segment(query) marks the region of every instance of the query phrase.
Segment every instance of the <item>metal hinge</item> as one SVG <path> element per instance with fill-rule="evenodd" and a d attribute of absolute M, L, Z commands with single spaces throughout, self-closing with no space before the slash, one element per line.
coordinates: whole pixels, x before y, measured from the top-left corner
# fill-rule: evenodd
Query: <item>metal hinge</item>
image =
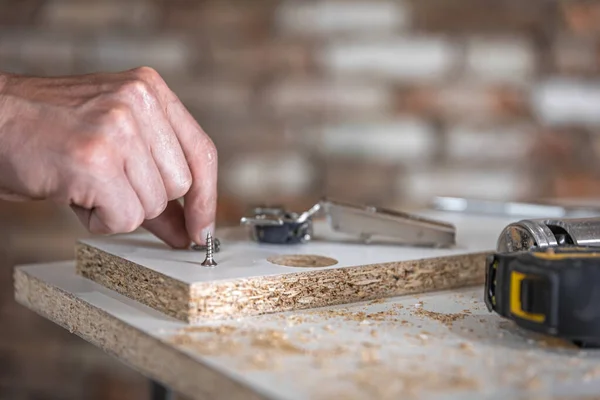
<path fill-rule="evenodd" d="M 384 241 L 413 245 L 435 247 L 447 247 L 455 244 L 456 229 L 452 224 L 407 213 L 370 206 L 361 206 L 328 199 L 323 199 L 308 210 L 300 214 L 290 212 L 281 207 L 263 207 L 255 208 L 251 215 L 241 218 L 241 224 L 250 226 L 252 230 L 251 235 L 254 240 L 262 243 L 283 244 L 304 243 L 313 239 L 313 218 L 324 214 L 331 228 L 335 231 L 351 235 L 365 243 Z"/>

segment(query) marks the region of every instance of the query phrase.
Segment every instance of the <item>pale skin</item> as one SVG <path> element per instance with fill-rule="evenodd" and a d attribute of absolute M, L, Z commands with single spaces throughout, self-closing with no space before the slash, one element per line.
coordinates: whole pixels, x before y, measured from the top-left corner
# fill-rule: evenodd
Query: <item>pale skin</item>
<path fill-rule="evenodd" d="M 93 234 L 128 233 L 142 226 L 173 248 L 187 248 L 192 242 L 204 244 L 207 231 L 214 229 L 217 195 L 217 151 L 214 144 L 156 71 L 147 66 L 118 73 L 103 73 L 65 77 L 34 77 L 0 73 L 0 198 L 7 200 L 48 200 L 71 207 L 83 225 Z"/>

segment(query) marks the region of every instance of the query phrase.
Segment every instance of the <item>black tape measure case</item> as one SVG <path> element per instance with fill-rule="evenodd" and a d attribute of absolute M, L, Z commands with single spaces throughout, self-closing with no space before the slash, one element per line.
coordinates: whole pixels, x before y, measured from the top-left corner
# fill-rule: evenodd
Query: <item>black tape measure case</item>
<path fill-rule="evenodd" d="M 539 249 L 519 252 L 498 253 L 488 256 L 486 265 L 485 288 L 484 299 L 488 310 L 512 320 L 522 328 L 568 340 L 582 347 L 600 348 L 600 248 L 566 246 L 543 250 Z"/>

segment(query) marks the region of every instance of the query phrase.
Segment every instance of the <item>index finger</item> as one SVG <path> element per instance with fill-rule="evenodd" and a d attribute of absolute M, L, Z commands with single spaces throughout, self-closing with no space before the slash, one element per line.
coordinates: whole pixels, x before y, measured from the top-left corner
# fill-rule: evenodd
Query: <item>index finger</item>
<path fill-rule="evenodd" d="M 157 91 L 159 99 L 163 105 L 167 117 L 178 139 L 190 169 L 192 177 L 192 183 L 190 188 L 184 196 L 184 211 L 186 228 L 191 240 L 198 244 L 205 244 L 207 231 L 214 232 L 217 201 L 217 186 L 218 164 L 217 150 L 212 140 L 203 130 L 174 93 L 170 89 L 158 74 L 145 72 L 148 76 L 149 82 Z"/>

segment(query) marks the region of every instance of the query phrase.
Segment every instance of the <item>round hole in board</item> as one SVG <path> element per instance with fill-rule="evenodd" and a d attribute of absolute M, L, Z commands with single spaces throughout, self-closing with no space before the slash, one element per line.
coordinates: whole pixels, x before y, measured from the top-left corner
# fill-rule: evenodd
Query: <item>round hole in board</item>
<path fill-rule="evenodd" d="M 337 264 L 339 262 L 332 258 L 317 255 L 303 254 L 296 255 L 281 255 L 268 257 L 266 260 L 274 264 L 291 267 L 301 267 L 308 268 L 325 267 Z"/>

